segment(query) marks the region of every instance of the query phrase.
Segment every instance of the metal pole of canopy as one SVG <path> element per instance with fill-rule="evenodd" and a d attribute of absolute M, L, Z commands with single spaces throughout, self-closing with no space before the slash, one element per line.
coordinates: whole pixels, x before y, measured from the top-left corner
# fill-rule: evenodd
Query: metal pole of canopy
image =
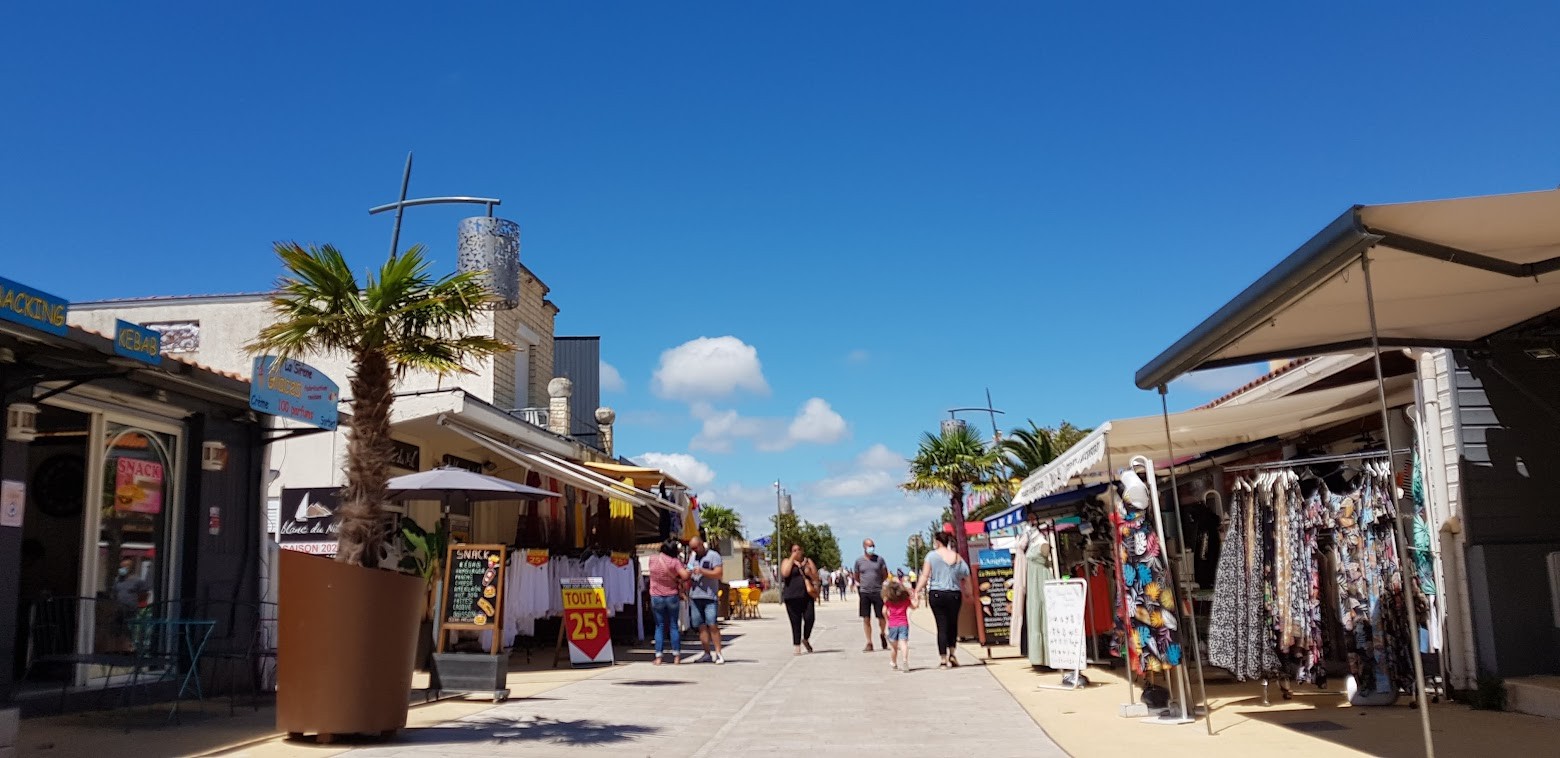
<path fill-rule="evenodd" d="M 1397 452 L 1392 450 L 1390 414 L 1385 387 L 1369 257 L 1367 253 L 1360 256 L 1362 269 L 1370 331 L 1371 347 L 1383 428 L 1389 450 L 1389 460 L 1392 468 L 1389 494 L 1393 498 L 1395 511 L 1395 544 L 1398 555 L 1398 570 L 1409 627 L 1412 631 L 1409 643 L 1417 690 L 1415 695 L 1420 716 L 1426 758 L 1434 758 L 1433 741 L 1422 661 L 1419 648 L 1420 638 L 1418 615 L 1413 601 L 1408 564 L 1411 558 L 1405 547 L 1405 527 L 1400 499 L 1397 495 Z"/>
<path fill-rule="evenodd" d="M 1211 722 L 1211 707 L 1208 702 L 1200 648 L 1200 633 L 1197 626 L 1195 602 L 1187 589 L 1193 582 L 1177 576 L 1183 583 L 1176 588 L 1176 597 L 1182 601 L 1188 612 L 1183 616 L 1191 630 L 1193 659 L 1196 665 L 1206 728 L 1210 737 L 1215 735 Z M 1182 516 L 1175 462 L 1175 457 L 1167 404 L 1167 385 L 1161 385 L 1159 389 L 1166 440 L 1172 493 L 1177 521 L 1177 532 L 1182 554 L 1188 550 L 1184 521 Z M 1179 566 L 1171 566 L 1172 576 L 1176 576 Z M 1161 536 L 1161 551 L 1168 550 Z"/>

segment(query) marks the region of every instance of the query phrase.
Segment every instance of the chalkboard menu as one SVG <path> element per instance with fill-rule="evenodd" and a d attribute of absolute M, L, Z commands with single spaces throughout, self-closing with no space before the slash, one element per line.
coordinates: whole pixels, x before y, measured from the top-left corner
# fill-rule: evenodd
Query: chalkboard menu
<path fill-rule="evenodd" d="M 977 590 L 981 610 L 983 645 L 987 647 L 1010 644 L 1012 619 L 1011 615 L 1012 587 L 1014 568 L 1012 553 L 1007 550 L 981 550 L 978 555 Z"/>
<path fill-rule="evenodd" d="M 443 608 L 443 628 L 459 630 L 489 630 L 498 632 L 502 614 L 506 545 L 490 545 L 453 544 L 448 549 L 446 561 L 442 608 Z"/>
<path fill-rule="evenodd" d="M 1087 664 L 1085 649 L 1085 620 L 1087 581 L 1079 579 L 1046 581 L 1043 588 L 1045 614 L 1044 625 L 1048 667 L 1061 670 L 1082 670 Z"/>

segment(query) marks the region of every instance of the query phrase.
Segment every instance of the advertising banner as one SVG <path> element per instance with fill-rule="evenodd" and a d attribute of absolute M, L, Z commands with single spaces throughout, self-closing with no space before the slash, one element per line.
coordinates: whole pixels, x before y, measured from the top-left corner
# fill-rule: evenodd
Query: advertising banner
<path fill-rule="evenodd" d="M 163 500 L 163 466 L 157 462 L 121 457 L 116 460 L 115 490 L 114 505 L 116 511 L 155 514 L 161 513 Z"/>
<path fill-rule="evenodd" d="M 989 647 L 1011 644 L 1011 606 L 1013 598 L 1012 585 L 1014 574 L 1013 556 L 1009 550 L 986 549 L 978 552 L 977 587 L 978 600 L 981 606 L 983 646 Z"/>
<path fill-rule="evenodd" d="M 563 621 L 571 663 L 576 667 L 590 665 L 611 664 L 614 660 L 607 615 L 606 596 L 602 579 L 597 577 L 560 580 L 564 612 Z"/>
<path fill-rule="evenodd" d="M 1067 670 L 1081 670 L 1087 666 L 1085 623 L 1087 581 L 1080 579 L 1046 581 L 1043 588 L 1045 607 L 1044 631 L 1048 656 L 1047 665 L 1054 669 Z"/>
<path fill-rule="evenodd" d="M 302 362 L 293 360 L 279 361 L 270 355 L 254 358 L 251 382 L 250 408 L 255 411 L 289 419 L 329 431 L 337 428 L 339 393 L 336 383 L 322 372 Z"/>

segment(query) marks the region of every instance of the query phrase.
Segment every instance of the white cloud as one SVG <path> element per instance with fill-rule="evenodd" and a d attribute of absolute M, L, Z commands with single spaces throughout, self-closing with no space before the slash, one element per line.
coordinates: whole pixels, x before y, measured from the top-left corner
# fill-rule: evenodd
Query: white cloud
<path fill-rule="evenodd" d="M 790 438 L 798 442 L 806 442 L 818 444 L 831 444 L 842 440 L 848 433 L 848 426 L 843 418 L 822 398 L 810 398 L 804 405 L 800 413 L 790 424 L 788 430 Z"/>
<path fill-rule="evenodd" d="M 1246 384 L 1266 374 L 1268 370 L 1265 363 L 1256 365 L 1234 366 L 1196 372 L 1184 376 L 1172 383 L 1172 386 L 1192 391 L 1222 395 Z"/>
<path fill-rule="evenodd" d="M 908 465 L 907 460 L 880 443 L 874 445 L 856 457 L 846 472 L 820 480 L 813 487 L 813 492 L 822 498 L 836 498 L 840 499 L 866 497 L 894 491 L 904 479 Z"/>
<path fill-rule="evenodd" d="M 602 392 L 621 393 L 627 390 L 626 383 L 618 370 L 602 359 L 599 366 L 599 376 L 600 388 Z"/>
<path fill-rule="evenodd" d="M 642 465 L 667 472 L 687 485 L 694 490 L 702 490 L 710 485 L 716 478 L 716 473 L 709 465 L 688 454 L 676 453 L 645 452 L 633 459 Z"/>
<path fill-rule="evenodd" d="M 741 390 L 766 395 L 769 390 L 756 349 L 733 336 L 700 337 L 663 352 L 652 380 L 653 391 L 660 397 L 694 402 L 725 398 Z"/>
<path fill-rule="evenodd" d="M 864 349 L 858 348 L 850 351 L 845 358 L 846 362 L 853 365 L 863 365 L 869 362 L 871 357 L 870 353 Z"/>
<path fill-rule="evenodd" d="M 746 440 L 761 452 L 781 452 L 802 443 L 826 445 L 839 442 L 849 436 L 849 424 L 822 398 L 812 398 L 807 401 L 792 419 L 743 416 L 735 410 L 718 410 L 706 403 L 695 403 L 691 410 L 694 417 L 702 421 L 701 430 L 690 443 L 691 448 L 723 453 L 730 452 L 736 442 Z"/>

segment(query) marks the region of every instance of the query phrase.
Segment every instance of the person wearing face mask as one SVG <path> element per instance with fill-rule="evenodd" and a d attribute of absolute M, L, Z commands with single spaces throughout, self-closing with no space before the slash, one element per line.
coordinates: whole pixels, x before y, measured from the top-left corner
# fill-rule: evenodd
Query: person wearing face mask
<path fill-rule="evenodd" d="M 882 593 L 883 582 L 889 577 L 889 568 L 884 559 L 876 554 L 875 542 L 870 538 L 863 541 L 864 554 L 856 560 L 851 573 L 857 585 L 858 604 L 866 641 L 864 652 L 874 651 L 871 617 L 875 612 L 879 629 L 879 640 L 883 649 L 888 650 L 887 628 Z"/>

